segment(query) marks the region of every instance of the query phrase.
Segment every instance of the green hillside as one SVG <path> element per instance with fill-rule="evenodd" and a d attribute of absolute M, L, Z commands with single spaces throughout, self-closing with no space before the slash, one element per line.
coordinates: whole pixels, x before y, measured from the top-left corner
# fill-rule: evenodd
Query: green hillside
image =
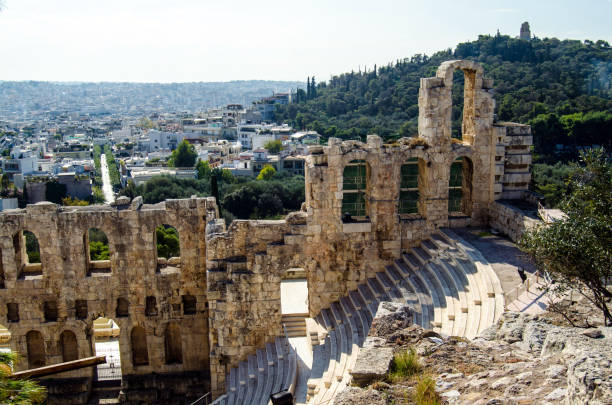
<path fill-rule="evenodd" d="M 606 146 L 610 150 L 612 138 L 612 47 L 605 41 L 585 41 L 549 39 L 522 40 L 500 35 L 493 36 L 483 35 L 478 40 L 459 44 L 455 49 L 438 52 L 431 56 L 417 55 L 363 72 L 352 72 L 332 77 L 330 81 L 320 83 L 299 94 L 300 102 L 277 108 L 275 120 L 289 123 L 296 127 L 316 130 L 326 138 L 331 136 L 347 139 L 364 139 L 367 134 L 376 133 L 387 139 L 416 135 L 417 129 L 419 78 L 432 76 L 441 62 L 452 59 L 472 59 L 484 65 L 485 75 L 494 79 L 497 119 L 532 124 L 537 152 L 541 160 L 567 160 L 576 157 L 576 147 L 597 144 Z M 453 132 L 459 131 L 461 120 L 463 75 L 456 74 L 453 92 Z M 561 151 L 557 144 L 565 145 Z"/>

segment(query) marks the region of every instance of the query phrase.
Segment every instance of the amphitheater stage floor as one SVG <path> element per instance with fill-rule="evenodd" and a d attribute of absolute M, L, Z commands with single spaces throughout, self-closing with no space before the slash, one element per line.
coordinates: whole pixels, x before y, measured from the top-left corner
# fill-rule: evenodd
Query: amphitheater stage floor
<path fill-rule="evenodd" d="M 480 251 L 493 268 L 501 282 L 503 291 L 507 292 L 520 285 L 522 281 L 518 273 L 518 268 L 523 268 L 527 274 L 535 273 L 536 267 L 526 254 L 520 251 L 514 242 L 504 236 L 492 234 L 489 228 L 471 228 L 453 228 L 453 231 Z"/>

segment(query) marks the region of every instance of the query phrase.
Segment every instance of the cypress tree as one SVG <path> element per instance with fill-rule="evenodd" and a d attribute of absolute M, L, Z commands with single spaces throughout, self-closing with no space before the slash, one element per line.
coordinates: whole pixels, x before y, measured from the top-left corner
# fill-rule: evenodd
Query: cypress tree
<path fill-rule="evenodd" d="M 311 92 L 310 81 L 310 77 L 307 77 L 307 83 L 306 98 L 308 101 L 311 97 Z"/>

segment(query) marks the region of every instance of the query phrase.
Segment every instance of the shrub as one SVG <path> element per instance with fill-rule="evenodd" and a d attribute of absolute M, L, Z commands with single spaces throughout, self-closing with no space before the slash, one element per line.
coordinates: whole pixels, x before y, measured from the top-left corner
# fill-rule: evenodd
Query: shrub
<path fill-rule="evenodd" d="M 422 366 L 419 361 L 418 356 L 415 349 L 412 347 L 404 351 L 395 354 L 391 367 L 391 378 L 396 379 L 410 377 L 421 372 Z"/>
<path fill-rule="evenodd" d="M 419 379 L 415 389 L 414 399 L 417 405 L 440 405 L 441 401 L 439 395 L 435 389 L 436 385 L 435 381 L 432 377 L 428 376 L 423 376 L 419 378 Z"/>

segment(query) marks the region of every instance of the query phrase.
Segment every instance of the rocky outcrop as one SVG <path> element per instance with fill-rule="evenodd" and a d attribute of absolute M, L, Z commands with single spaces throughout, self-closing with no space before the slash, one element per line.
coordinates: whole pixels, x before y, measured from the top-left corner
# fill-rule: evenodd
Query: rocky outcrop
<path fill-rule="evenodd" d="M 395 352 L 413 346 L 420 356 L 426 374 L 431 374 L 436 380 L 436 389 L 444 403 L 469 405 L 500 404 L 593 404 L 600 405 L 612 403 L 612 328 L 585 329 L 554 325 L 547 317 L 506 312 L 498 324 L 489 328 L 473 341 L 451 337 L 447 338 L 413 325 L 408 327 L 394 329 L 385 327 L 393 324 L 397 310 L 386 316 L 389 325 L 383 325 L 384 318 L 378 319 L 378 328 L 373 328 L 368 339 L 373 344 L 365 353 L 370 360 L 378 357 L 368 351 L 391 349 Z M 375 403 L 377 396 L 400 400 L 413 389 L 409 383 L 389 384 L 377 382 L 362 389 L 354 387 L 338 396 L 348 403 L 371 403 Z"/>

